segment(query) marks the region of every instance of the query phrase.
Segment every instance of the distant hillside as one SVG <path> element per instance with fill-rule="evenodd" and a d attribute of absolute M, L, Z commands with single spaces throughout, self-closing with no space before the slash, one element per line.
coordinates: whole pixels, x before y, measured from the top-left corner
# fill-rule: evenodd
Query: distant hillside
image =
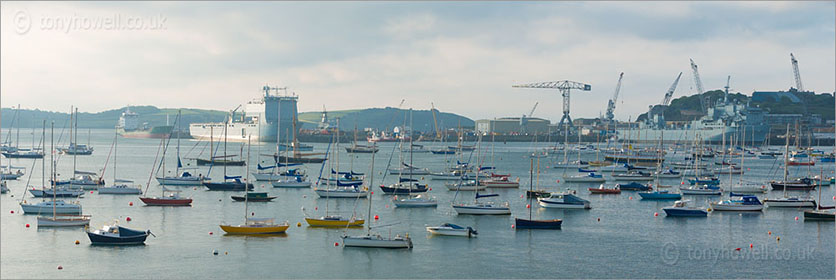
<path fill-rule="evenodd" d="M 0 125 L 4 128 L 12 127 L 12 122 L 15 121 L 14 126 L 29 127 L 41 127 L 43 119 L 48 122 L 55 121 L 56 127 L 63 127 L 69 123 L 69 108 L 67 112 L 55 112 L 36 110 L 21 110 L 19 123 L 15 119 L 16 109 L 8 108 L 2 108 L 2 122 Z M 79 112 L 79 117 L 78 124 L 79 128 L 114 128 L 118 121 L 120 115 L 126 108 L 121 108 L 95 113 L 89 113 Z M 158 126 L 165 125 L 168 116 L 168 123 L 173 125 L 178 113 L 178 109 L 165 108 L 157 108 L 153 106 L 131 106 L 131 110 L 139 114 L 141 122 L 146 122 L 151 126 Z M 227 112 L 221 111 L 194 109 L 182 109 L 182 126 L 187 129 L 189 123 L 198 122 L 219 122 L 224 120 Z"/>
<path fill-rule="evenodd" d="M 356 125 L 358 129 L 371 128 L 379 130 L 390 130 L 395 126 L 403 126 L 406 119 L 406 126 L 410 126 L 409 121 L 409 110 L 387 107 L 385 108 L 375 108 L 355 110 L 333 111 L 327 112 L 329 119 L 340 118 L 340 130 L 351 130 Z M 460 125 L 464 128 L 470 128 L 474 127 L 474 121 L 466 117 L 450 113 L 440 112 L 436 109 L 436 118 L 440 129 L 456 128 Z M 413 122 L 413 126 L 416 131 L 429 132 L 434 130 L 434 122 L 431 110 L 412 110 Z M 308 123 L 303 128 L 314 128 L 320 121 L 322 112 L 305 112 L 299 114 L 299 120 L 304 123 Z"/>
<path fill-rule="evenodd" d="M 390 130 L 392 127 L 404 125 L 404 116 L 408 114 L 409 110 L 399 110 L 395 108 L 372 108 L 368 109 L 347 110 L 328 112 L 329 119 L 340 118 L 341 130 L 352 130 L 356 123 L 359 129 L 367 128 L 384 129 Z M 173 125 L 179 109 L 182 110 L 182 127 L 187 128 L 190 123 L 209 122 L 222 122 L 228 113 L 224 111 L 192 109 L 157 108 L 153 106 L 131 106 L 131 110 L 140 115 L 140 122 L 148 122 L 150 126 L 158 126 L 165 125 L 168 116 L 168 123 Z M 0 125 L 4 128 L 12 127 L 12 122 L 15 122 L 14 127 L 41 127 L 43 120 L 54 121 L 58 128 L 67 126 L 69 121 L 69 112 L 54 112 L 24 109 L 20 111 L 20 121 L 15 120 L 16 109 L 8 108 L 2 108 L 2 121 Z M 79 119 L 78 124 L 80 128 L 114 128 L 125 107 L 96 113 L 79 113 Z M 444 113 L 436 111 L 439 127 L 443 128 L 457 128 L 460 123 L 462 127 L 473 127 L 474 123 L 471 119 L 451 113 Z M 413 110 L 414 128 L 419 131 L 433 131 L 433 118 L 430 110 Z M 303 128 L 315 128 L 321 117 L 321 112 L 305 112 L 298 115 L 301 123 L 306 124 Z"/>
<path fill-rule="evenodd" d="M 793 103 L 786 98 L 777 102 L 765 101 L 767 102 L 753 102 L 749 103 L 750 106 L 764 108 L 767 112 L 775 114 L 805 113 L 805 104 L 809 113 L 821 115 L 823 119 L 828 120 L 834 119 L 834 96 L 828 93 L 820 94 L 801 92 L 795 93 L 804 103 Z M 701 105 L 700 101 L 706 94 L 713 103 L 724 97 L 724 91 L 720 90 L 714 90 L 698 95 L 684 96 L 672 100 L 670 105 L 665 109 L 664 114 L 666 121 L 683 121 L 701 117 Z M 738 101 L 742 103 L 746 103 L 750 101 L 750 96 L 739 93 L 729 93 L 729 99 L 733 101 Z M 646 119 L 646 113 L 641 115 L 636 119 L 640 121 Z"/>

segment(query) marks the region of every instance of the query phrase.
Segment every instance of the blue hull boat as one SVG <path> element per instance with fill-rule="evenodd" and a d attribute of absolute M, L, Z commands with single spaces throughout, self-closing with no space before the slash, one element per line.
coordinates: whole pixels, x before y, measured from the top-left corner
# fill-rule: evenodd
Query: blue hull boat
<path fill-rule="evenodd" d="M 621 189 L 623 191 L 648 191 L 652 189 L 651 187 L 646 185 L 635 182 L 630 182 L 632 183 L 624 184 L 617 184 L 616 187 L 617 188 Z"/>
<path fill-rule="evenodd" d="M 704 210 L 698 209 L 687 209 L 667 208 L 663 208 L 667 216 L 676 217 L 706 217 L 708 213 Z"/>
<path fill-rule="evenodd" d="M 401 188 L 397 188 L 386 186 L 381 185 L 380 188 L 385 194 L 393 194 L 391 195 L 404 194 L 421 193 L 429 191 L 427 185 L 413 185 L 416 187 Z"/>
<path fill-rule="evenodd" d="M 90 232 L 88 231 L 87 233 L 92 245 L 137 245 L 144 244 L 146 238 L 152 233 L 149 231 L 139 231 L 130 229 L 120 226 L 106 226 L 101 229 Z"/>
<path fill-rule="evenodd" d="M 689 183 L 693 185 L 703 185 L 714 186 L 719 185 L 720 181 L 718 178 L 696 178 L 694 179 L 688 179 Z"/>
<path fill-rule="evenodd" d="M 654 192 L 645 192 L 639 193 L 642 199 L 653 200 L 677 200 L 681 199 L 681 194 L 677 193 L 671 193 L 667 191 L 656 191 Z"/>
<path fill-rule="evenodd" d="M 558 219 L 546 220 L 531 220 L 527 219 L 515 218 L 515 228 L 519 230 L 520 229 L 561 229 L 562 220 Z"/>
<path fill-rule="evenodd" d="M 245 191 L 245 184 L 249 190 L 253 190 L 254 188 L 253 184 L 247 184 L 235 182 L 223 182 L 219 183 L 206 182 L 202 183 L 211 191 Z"/>

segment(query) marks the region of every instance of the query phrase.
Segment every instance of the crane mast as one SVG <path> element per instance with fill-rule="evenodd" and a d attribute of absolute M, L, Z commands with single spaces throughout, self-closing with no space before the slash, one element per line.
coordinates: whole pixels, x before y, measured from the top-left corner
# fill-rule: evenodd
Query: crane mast
<path fill-rule="evenodd" d="M 693 73 L 695 85 L 697 87 L 698 93 L 700 95 L 704 93 L 705 92 L 698 72 L 698 67 L 693 60 L 694 59 L 690 59 L 690 62 Z M 705 96 L 700 99 L 701 103 L 702 112 L 707 114 L 707 109 L 709 105 L 709 100 L 708 96 Z"/>
<path fill-rule="evenodd" d="M 672 97 L 680 80 L 682 73 L 681 71 L 671 86 L 666 93 L 661 104 L 661 105 L 666 106 L 670 104 Z"/>
<path fill-rule="evenodd" d="M 516 85 L 512 85 L 513 88 L 526 88 L 549 89 L 557 89 L 560 91 L 563 98 L 563 115 L 559 124 L 561 127 L 565 124 L 574 129 L 570 115 L 570 89 L 576 89 L 584 91 L 591 91 L 591 85 L 567 80 L 561 80 L 563 81 L 542 82 Z"/>
<path fill-rule="evenodd" d="M 798 62 L 792 53 L 790 54 L 791 58 L 791 61 L 793 69 L 796 86 L 796 89 L 800 92 L 805 92 L 801 79 L 798 64 Z"/>
<path fill-rule="evenodd" d="M 611 122 L 614 118 L 614 112 L 616 105 L 621 86 L 622 84 L 623 72 L 621 72 L 617 83 L 613 97 L 609 100 L 606 113 L 606 119 Z"/>

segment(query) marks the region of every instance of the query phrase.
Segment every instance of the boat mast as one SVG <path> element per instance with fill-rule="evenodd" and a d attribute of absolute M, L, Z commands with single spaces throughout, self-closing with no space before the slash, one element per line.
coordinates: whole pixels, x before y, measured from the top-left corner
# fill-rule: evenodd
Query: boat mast
<path fill-rule="evenodd" d="M 247 153 L 246 172 L 244 184 L 245 194 L 244 198 L 245 200 L 245 212 L 244 210 L 245 218 L 245 223 L 246 225 L 249 217 L 248 214 L 248 204 L 249 176 L 249 171 L 250 163 L 249 165 L 250 157 L 251 139 L 251 135 L 248 135 L 247 142 L 247 149 L 248 147 Z"/>
<path fill-rule="evenodd" d="M 370 192 L 368 196 L 368 213 L 365 219 L 369 222 L 364 222 L 365 225 L 366 223 L 367 230 L 367 234 L 370 235 L 371 227 L 370 222 L 371 224 L 370 218 L 371 220 L 371 211 L 373 196 L 373 191 L 370 191 Z M 377 153 L 372 153 L 371 164 L 371 172 L 369 184 L 369 189 L 372 189 L 374 176 L 374 164 L 375 154 Z"/>
<path fill-rule="evenodd" d="M 533 195 L 533 169 L 534 159 L 530 157 L 530 187 L 528 195 L 529 220 L 533 219 L 532 218 L 532 215 L 531 198 Z"/>
<path fill-rule="evenodd" d="M 178 126 L 178 128 L 176 132 L 177 134 L 177 145 L 176 149 L 177 165 L 175 171 L 175 176 L 179 176 L 180 173 L 179 168 L 181 167 L 180 152 L 180 133 L 182 133 L 182 127 L 181 122 L 182 124 L 181 115 L 181 110 L 178 110 L 178 116 L 176 121 Z M 114 157 L 114 174 L 115 172 L 115 155 Z"/>
<path fill-rule="evenodd" d="M 788 168 L 789 138 L 789 124 L 787 124 L 787 127 L 785 137 L 785 150 L 784 157 L 785 155 L 784 168 L 784 174 L 783 183 L 785 184 L 783 190 L 783 197 L 787 197 L 786 193 L 788 180 Z"/>
<path fill-rule="evenodd" d="M 116 165 L 116 160 L 118 141 L 118 129 L 115 133 L 114 140 L 114 152 L 113 171 L 113 184 L 116 185 L 117 172 Z M 178 155 L 178 163 L 179 161 L 179 153 Z M 104 174 L 101 175 L 104 176 Z M 165 174 L 162 175 L 165 176 Z"/>
<path fill-rule="evenodd" d="M 57 194 L 57 189 L 55 185 L 52 186 L 53 198 L 52 204 L 53 208 L 53 221 L 55 220 L 57 215 L 56 206 L 55 202 Z M 53 154 L 55 154 L 51 151 L 50 156 L 51 164 L 51 182 L 54 182 L 54 169 Z M 54 123 L 52 124 L 51 133 L 51 150 L 54 148 Z M 45 170 L 45 165 L 42 160 L 42 169 Z M 42 182 L 45 175 L 42 170 Z M 46 121 L 44 119 L 44 126 L 45 128 L 45 123 Z"/>
<path fill-rule="evenodd" d="M 77 147 L 78 147 L 77 143 L 72 143 L 72 140 L 71 143 L 73 155 L 73 173 L 72 175 L 74 178 L 77 170 L 76 163 L 77 165 Z M 73 141 L 78 142 L 77 136 L 78 126 L 78 110 L 76 106 L 75 111 L 75 120 L 74 118 L 75 124 L 75 130 L 73 131 L 74 135 L 73 137 Z"/>
<path fill-rule="evenodd" d="M 228 128 L 231 123 L 231 118 L 228 118 L 224 128 L 224 148 L 223 167 L 224 181 L 226 181 L 226 175 L 228 159 L 227 156 L 227 142 Z M 213 161 L 214 163 L 214 158 Z"/>

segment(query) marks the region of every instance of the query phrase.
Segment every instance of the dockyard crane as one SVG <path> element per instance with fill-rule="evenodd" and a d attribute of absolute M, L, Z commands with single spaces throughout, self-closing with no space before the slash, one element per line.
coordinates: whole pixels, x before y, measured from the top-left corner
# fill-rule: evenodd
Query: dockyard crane
<path fill-rule="evenodd" d="M 556 89 L 560 90 L 563 100 L 563 115 L 559 123 L 562 127 L 566 121 L 571 128 L 574 128 L 570 115 L 570 90 L 575 89 L 586 91 L 591 91 L 591 85 L 583 83 L 565 80 L 560 81 L 544 82 L 515 85 L 512 85 L 513 88 L 527 88 L 550 89 Z"/>
<path fill-rule="evenodd" d="M 528 115 L 523 114 L 520 120 L 521 133 L 525 134 L 526 132 L 526 128 L 528 120 L 529 117 L 530 119 L 533 115 L 539 103 L 540 102 L 536 102 L 533 107 L 530 111 Z"/>
<path fill-rule="evenodd" d="M 681 71 L 674 82 L 668 90 L 665 95 L 661 104 L 661 105 L 666 106 L 670 104 L 672 97 L 680 80 L 682 73 Z"/>
<path fill-rule="evenodd" d="M 690 59 L 690 62 L 693 73 L 695 85 L 697 87 L 698 93 L 696 94 L 702 94 L 705 92 L 698 72 L 698 67 L 693 60 L 694 59 Z M 707 113 L 707 108 L 709 107 L 709 103 L 710 101 L 708 96 L 704 96 L 704 97 L 700 99 L 701 103 L 701 108 L 703 113 Z"/>
<path fill-rule="evenodd" d="M 794 76 L 796 85 L 796 89 L 800 92 L 805 92 L 801 79 L 798 64 L 798 62 L 792 53 L 790 53 L 792 66 L 793 68 Z"/>
<path fill-rule="evenodd" d="M 436 116 L 436 109 L 434 108 L 434 104 L 435 103 L 431 102 L 432 113 L 436 135 L 436 139 L 438 140 L 442 139 L 442 136 L 438 126 L 438 124 Z"/>
<path fill-rule="evenodd" d="M 625 73 L 621 72 L 612 98 L 609 100 L 606 113 L 606 118 L 608 122 L 612 122 L 614 117 L 614 112 L 616 105 L 622 82 L 623 74 Z"/>

